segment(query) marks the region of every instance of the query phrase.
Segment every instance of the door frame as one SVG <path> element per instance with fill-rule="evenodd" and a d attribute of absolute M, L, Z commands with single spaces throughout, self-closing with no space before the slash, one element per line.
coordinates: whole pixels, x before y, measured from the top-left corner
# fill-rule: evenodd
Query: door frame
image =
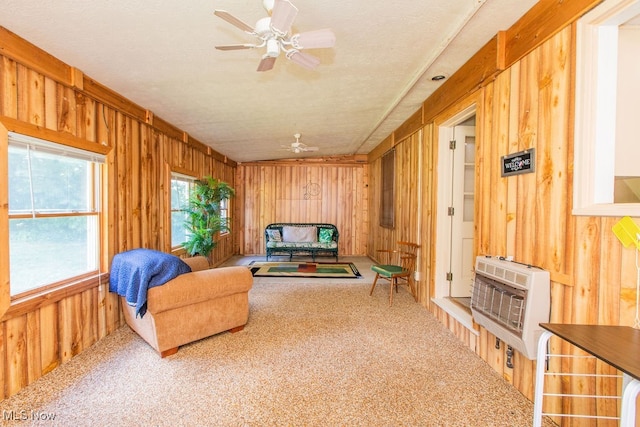
<path fill-rule="evenodd" d="M 452 216 L 448 216 L 451 224 L 450 231 L 451 248 L 449 260 L 450 265 L 449 270 L 452 274 L 452 279 L 449 283 L 449 297 L 471 297 L 471 290 L 473 278 L 473 271 L 475 262 L 474 253 L 475 229 L 476 219 L 474 214 L 470 220 L 465 221 L 465 216 L 467 204 L 465 187 L 467 183 L 467 139 L 472 133 L 474 154 L 475 154 L 475 136 L 476 126 L 460 122 L 453 127 L 453 137 L 457 144 L 455 150 L 450 150 L 452 154 L 452 168 L 453 186 L 450 190 L 450 200 L 448 206 L 452 206 L 456 213 Z M 471 203 L 471 209 L 475 211 L 475 194 Z M 475 179 L 475 168 L 470 171 Z M 469 191 L 474 195 L 474 187 Z"/>
<path fill-rule="evenodd" d="M 459 306 L 448 299 L 449 293 L 449 283 L 446 279 L 446 274 L 449 269 L 449 263 L 451 244 L 450 237 L 451 233 L 450 226 L 451 222 L 448 213 L 448 209 L 450 201 L 451 175 L 446 172 L 451 161 L 450 156 L 449 143 L 454 127 L 475 114 L 477 118 L 478 107 L 475 102 L 451 116 L 441 123 L 436 125 L 438 152 L 437 162 L 439 171 L 437 179 L 436 240 L 434 270 L 434 293 L 432 301 L 468 328 L 473 330 L 471 315 Z M 476 123 L 476 139 L 478 130 Z"/>

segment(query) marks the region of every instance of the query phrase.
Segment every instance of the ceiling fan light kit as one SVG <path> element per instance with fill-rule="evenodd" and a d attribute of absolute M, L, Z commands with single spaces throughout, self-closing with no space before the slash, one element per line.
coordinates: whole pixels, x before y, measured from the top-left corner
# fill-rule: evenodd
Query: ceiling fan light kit
<path fill-rule="evenodd" d="M 293 152 L 293 153 L 298 154 L 303 152 L 312 151 L 317 151 L 320 149 L 317 147 L 312 147 L 305 144 L 299 141 L 300 137 L 301 137 L 300 133 L 296 133 L 293 137 L 297 140 L 289 146 L 282 146 L 282 149 Z"/>
<path fill-rule="evenodd" d="M 271 18 L 269 17 L 264 17 L 266 18 L 262 18 L 256 22 L 255 29 L 255 33 L 260 37 L 264 37 L 271 33 Z"/>
<path fill-rule="evenodd" d="M 279 56 L 280 52 L 280 47 L 279 43 L 275 40 L 271 39 L 268 39 L 266 45 L 267 49 L 266 56 L 275 58 Z"/>
<path fill-rule="evenodd" d="M 273 0 L 263 0 L 263 6 L 270 16 L 272 13 L 275 1 Z"/>
<path fill-rule="evenodd" d="M 314 69 L 321 63 L 317 57 L 299 51 L 303 49 L 328 48 L 335 46 L 336 37 L 331 29 L 325 29 L 299 33 L 291 35 L 291 26 L 297 15 L 298 9 L 288 0 L 263 0 L 263 5 L 271 16 L 259 19 L 254 28 L 227 12 L 222 10 L 215 10 L 214 14 L 247 33 L 256 37 L 261 41 L 257 44 L 242 44 L 214 46 L 220 50 L 234 50 L 266 47 L 266 51 L 256 71 L 267 71 L 273 68 L 276 59 L 281 51 L 285 53 L 286 58 L 308 69 Z"/>

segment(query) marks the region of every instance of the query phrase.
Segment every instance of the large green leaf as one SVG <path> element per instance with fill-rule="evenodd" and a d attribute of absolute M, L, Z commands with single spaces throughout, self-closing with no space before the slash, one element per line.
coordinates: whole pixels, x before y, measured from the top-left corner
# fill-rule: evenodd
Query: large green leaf
<path fill-rule="evenodd" d="M 235 190 L 223 181 L 208 176 L 196 182 L 189 196 L 189 205 L 186 211 L 187 215 L 186 225 L 188 240 L 184 244 L 186 251 L 191 255 L 199 254 L 207 257 L 217 244 L 215 240 L 219 233 L 230 231 L 229 224 L 230 218 L 221 218 L 221 201 L 235 197 Z"/>

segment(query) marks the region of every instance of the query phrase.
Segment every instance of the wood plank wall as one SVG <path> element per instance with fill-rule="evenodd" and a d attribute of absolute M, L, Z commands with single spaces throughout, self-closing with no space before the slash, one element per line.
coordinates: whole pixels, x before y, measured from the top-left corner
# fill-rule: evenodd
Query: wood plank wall
<path fill-rule="evenodd" d="M 432 169 L 432 151 L 423 143 L 424 135 L 430 129 L 424 129 L 410 135 L 400 143 L 388 149 L 395 149 L 394 192 L 396 202 L 394 206 L 394 214 L 395 228 L 380 227 L 381 180 L 381 161 L 380 157 L 371 162 L 370 171 L 370 187 L 369 206 L 371 226 L 376 232 L 368 234 L 368 254 L 372 259 L 377 259 L 377 251 L 383 249 L 395 249 L 397 241 L 406 241 L 419 243 L 423 246 L 418 250 L 419 260 L 418 270 L 420 274 L 428 273 L 428 264 L 424 261 L 430 258 L 431 245 L 424 243 L 430 241 L 429 235 L 421 235 L 422 230 L 428 233 L 431 225 L 432 213 L 430 209 L 420 209 L 419 206 L 425 206 L 434 194 L 433 175 L 425 175 L 421 171 Z M 418 285 L 418 294 L 421 301 L 426 304 L 428 300 L 426 289 L 421 281 Z M 424 225 L 429 225 L 425 230 Z"/>
<path fill-rule="evenodd" d="M 210 174 L 235 185 L 235 164 L 149 112 L 113 92 L 4 29 L 0 27 L 0 121 L 6 127 L 17 126 L 33 130 L 34 136 L 46 137 L 52 133 L 64 140 L 66 134 L 95 145 L 110 147 L 104 174 L 104 218 L 103 233 L 107 241 L 102 256 L 102 272 L 108 272 L 111 258 L 116 253 L 139 247 L 170 251 L 169 192 L 170 172 L 174 170 L 200 177 Z M 0 320 L 0 400 L 8 397 L 119 328 L 124 323 L 118 299 L 108 291 L 108 274 L 67 291 L 41 297 L 18 306 L 13 305 Z M 237 245 L 233 234 L 225 237 L 211 257 L 212 264 L 218 264 L 235 253 Z M 8 233 L 2 233 L 0 244 L 3 251 L 8 250 Z"/>
<path fill-rule="evenodd" d="M 573 90 L 571 57 L 574 53 L 571 27 L 566 29 L 513 65 L 485 88 L 481 97 L 484 114 L 480 117 L 482 133 L 479 137 L 477 158 L 479 167 L 476 191 L 479 208 L 476 248 L 478 254 L 512 254 L 518 261 L 540 266 L 551 272 L 552 286 L 552 322 L 576 322 L 571 316 L 576 301 L 568 297 L 575 289 L 576 278 L 571 271 L 573 263 L 574 224 L 579 219 L 571 216 L 572 165 L 571 159 L 573 139 L 571 119 Z M 535 364 L 516 352 L 513 369 L 506 366 L 506 348 L 494 349 L 495 337 L 481 328 L 479 351 L 481 357 L 530 399 L 533 395 Z M 508 178 L 501 178 L 499 161 L 500 155 L 536 147 L 536 172 Z"/>
<path fill-rule="evenodd" d="M 324 162 L 316 160 L 312 162 L 267 162 L 238 164 L 237 185 L 240 193 L 238 197 L 242 211 L 239 216 L 244 222 L 240 227 L 242 231 L 240 252 L 245 255 L 266 254 L 264 230 L 269 223 L 283 222 L 306 223 L 320 222 L 335 224 L 340 234 L 338 247 L 340 255 L 366 255 L 366 234 L 369 218 L 368 205 L 368 164 L 360 162 Z M 321 191 L 316 195 L 308 194 L 308 184 L 317 184 Z"/>
<path fill-rule="evenodd" d="M 633 250 L 623 248 L 610 229 L 621 218 L 575 216 L 571 215 L 573 184 L 573 99 L 575 45 L 574 27 L 569 25 L 476 91 L 473 100 L 477 106 L 476 254 L 511 254 L 519 261 L 540 266 L 551 272 L 552 322 L 633 326 L 635 313 L 635 259 Z M 396 144 L 398 169 L 414 170 L 416 166 L 415 146 L 422 143 L 423 167 L 417 177 L 424 182 L 422 204 L 408 206 L 409 215 L 400 214 L 397 228 L 394 232 L 378 227 L 374 209 L 379 188 L 379 160 L 371 160 L 370 208 L 372 212 L 368 254 L 373 255 L 376 248 L 383 247 L 397 235 L 416 234 L 415 215 L 418 210 L 433 212 L 435 192 L 429 190 L 437 181 L 437 124 L 452 114 L 447 111 L 412 136 Z M 428 300 L 433 297 L 434 276 L 430 274 L 427 282 L 419 282 L 420 300 L 436 317 L 505 379 L 529 398 L 533 399 L 535 363 L 515 351 L 514 368 L 506 366 L 506 346 L 495 349 L 495 337 L 480 326 L 478 338 L 453 317 Z M 551 377 L 547 381 L 549 389 L 569 393 L 620 394 L 620 384 L 614 380 L 608 381 Z M 499 159 L 501 155 L 535 147 L 537 162 L 535 173 L 505 178 L 500 177 Z M 564 399 L 546 403 L 546 410 L 570 411 L 594 415 L 615 416 L 618 410 L 616 403 L 596 404 L 593 399 Z M 551 369 L 587 373 L 611 373 L 613 369 L 604 363 L 576 359 L 554 364 Z M 420 234 L 423 247 L 434 240 L 434 220 L 423 213 Z M 400 179 L 400 192 L 396 198 L 398 205 L 406 207 L 414 189 Z M 585 354 L 554 337 L 551 342 L 552 351 L 574 354 Z M 429 271 L 435 257 L 421 254 L 420 269 Z M 452 106 L 450 110 L 461 110 L 471 102 L 467 100 Z M 567 419 L 556 419 L 563 425 L 574 425 Z M 604 420 L 596 425 L 607 425 Z"/>

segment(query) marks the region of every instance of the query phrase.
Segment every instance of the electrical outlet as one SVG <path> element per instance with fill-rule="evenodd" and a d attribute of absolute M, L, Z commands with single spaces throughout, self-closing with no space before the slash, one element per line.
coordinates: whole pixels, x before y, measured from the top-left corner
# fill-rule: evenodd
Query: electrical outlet
<path fill-rule="evenodd" d="M 419 281 L 421 280 L 420 277 L 420 272 L 416 271 L 414 273 L 414 279 L 415 281 Z"/>

